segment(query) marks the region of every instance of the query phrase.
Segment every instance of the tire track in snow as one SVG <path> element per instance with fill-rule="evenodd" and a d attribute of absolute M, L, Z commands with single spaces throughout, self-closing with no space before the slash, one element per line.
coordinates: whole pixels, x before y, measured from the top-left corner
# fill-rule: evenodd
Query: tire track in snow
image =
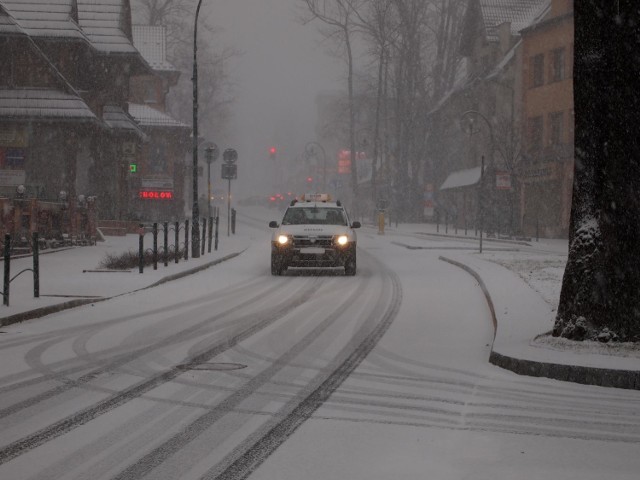
<path fill-rule="evenodd" d="M 41 429 L 34 433 L 0 448 L 0 465 L 16 457 L 50 441 L 142 395 L 163 384 L 171 381 L 183 373 L 186 368 L 206 362 L 263 329 L 308 301 L 316 291 L 315 282 L 309 282 L 298 296 L 267 313 L 257 322 L 253 322 L 231 337 L 222 339 L 210 348 L 188 360 L 185 365 L 180 365 L 126 389 L 105 400 Z M 96 376 L 94 371 L 70 385 L 63 385 L 42 395 L 34 397 L 23 403 L 30 406 L 90 380 Z M 159 347 L 155 344 L 125 357 L 117 360 L 118 366 Z M 27 407 L 21 403 L 5 409 L 1 412 L 5 417 Z M 235 310 L 235 306 L 213 318 L 222 318 Z M 164 345 L 175 341 L 175 336 L 160 342 Z M 111 363 L 105 371 L 114 367 L 114 363 Z M 253 320 L 256 315 L 249 315 L 249 321 Z M 258 296 L 263 297 L 267 295 L 263 293 Z"/>

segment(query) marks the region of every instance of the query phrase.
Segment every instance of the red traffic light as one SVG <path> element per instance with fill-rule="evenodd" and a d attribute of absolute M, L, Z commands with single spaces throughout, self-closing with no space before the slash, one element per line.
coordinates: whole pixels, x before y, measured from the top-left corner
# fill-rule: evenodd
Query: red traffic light
<path fill-rule="evenodd" d="M 270 147 L 269 152 L 271 155 L 275 155 L 277 152 L 276 147 Z"/>
<path fill-rule="evenodd" d="M 307 183 L 311 183 L 313 182 L 313 178 L 310 176 L 306 178 Z"/>

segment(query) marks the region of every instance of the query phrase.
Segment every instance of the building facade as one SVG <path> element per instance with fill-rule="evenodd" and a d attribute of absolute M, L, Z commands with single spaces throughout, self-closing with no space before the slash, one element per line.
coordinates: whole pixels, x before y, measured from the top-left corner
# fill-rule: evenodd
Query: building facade
<path fill-rule="evenodd" d="M 148 74 L 132 76 L 130 80 L 129 113 L 147 136 L 149 140 L 141 145 L 136 157 L 138 163 L 131 167 L 128 175 L 129 209 L 131 217 L 159 221 L 174 221 L 183 217 L 185 209 L 185 181 L 186 165 L 185 158 L 191 151 L 191 127 L 175 119 L 167 112 L 166 97 L 171 87 L 177 84 L 180 73 L 166 58 L 166 32 L 164 26 L 133 25 L 133 43 L 153 70 Z"/>
<path fill-rule="evenodd" d="M 483 229 L 496 234 L 518 234 L 521 229 L 519 222 L 519 193 L 521 186 L 519 171 L 523 138 L 521 122 L 522 68 L 523 42 L 520 31 L 538 20 L 548 8 L 548 0 L 470 0 L 465 13 L 463 33 L 460 44 L 460 54 L 466 59 L 465 68 L 452 90 L 446 94 L 429 114 L 432 134 L 429 144 L 429 159 L 432 166 L 432 176 L 426 179 L 426 189 L 434 192 L 435 199 L 434 218 L 440 221 L 449 221 L 461 228 L 478 228 L 482 222 Z"/>
<path fill-rule="evenodd" d="M 50 0 L 45 3 L 38 0 L 0 0 L 0 147 L 0 201 L 3 205 L 0 230 L 20 235 L 38 230 L 49 236 L 72 235 L 95 235 L 95 219 L 130 220 L 135 212 L 132 198 L 137 201 L 139 188 L 131 183 L 131 167 L 153 149 L 149 144 L 152 135 L 130 113 L 130 82 L 132 77 L 153 77 L 157 73 L 134 45 L 129 0 Z M 183 138 L 187 128 L 180 124 Z"/>
<path fill-rule="evenodd" d="M 523 186 L 520 197 L 520 205 L 523 229 L 526 234 L 555 237 L 568 235 L 572 193 L 574 164 L 573 58 L 574 27 L 573 22 L 573 0 L 552 0 L 549 13 L 539 22 L 522 31 L 523 47 L 522 122 L 526 129 L 521 176 Z"/>
<path fill-rule="evenodd" d="M 568 231 L 573 177 L 573 2 L 569 0 L 470 0 L 465 16 L 465 33 L 461 39 L 460 52 L 466 59 L 466 72 L 430 114 L 432 136 L 429 150 L 433 181 L 425 181 L 435 191 L 437 220 L 447 219 L 460 227 L 477 227 L 483 215 L 484 230 L 495 234 L 558 237 L 566 236 Z M 483 175 L 476 174 L 482 164 L 485 169 Z"/>

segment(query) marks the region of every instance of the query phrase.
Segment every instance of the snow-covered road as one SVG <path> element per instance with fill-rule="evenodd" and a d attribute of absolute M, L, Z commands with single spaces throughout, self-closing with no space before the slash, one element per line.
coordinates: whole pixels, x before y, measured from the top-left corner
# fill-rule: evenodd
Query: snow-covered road
<path fill-rule="evenodd" d="M 241 478 L 285 480 L 294 479 L 566 479 L 637 478 L 640 462 L 636 452 L 640 443 L 640 392 L 568 384 L 544 379 L 522 378 L 487 363 L 494 332 L 486 302 L 474 278 L 437 257 L 444 252 L 469 246 L 464 242 L 406 234 L 380 236 L 365 228 L 359 234 L 358 276 L 293 274 L 270 276 L 267 221 L 240 215 L 241 228 L 251 230 L 249 248 L 238 257 L 197 274 L 144 291 L 2 329 L 0 349 L 0 478 L 15 479 L 160 479 Z"/>

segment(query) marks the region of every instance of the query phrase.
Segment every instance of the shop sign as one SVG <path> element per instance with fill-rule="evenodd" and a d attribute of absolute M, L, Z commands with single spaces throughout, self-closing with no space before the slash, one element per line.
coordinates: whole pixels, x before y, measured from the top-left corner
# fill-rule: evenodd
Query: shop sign
<path fill-rule="evenodd" d="M 507 172 L 496 172 L 496 189 L 501 190 L 511 190 L 511 174 Z"/>
<path fill-rule="evenodd" d="M 139 193 L 139 198 L 145 200 L 171 200 L 174 198 L 173 191 L 164 190 L 160 191 L 152 190 L 140 190 Z"/>
<path fill-rule="evenodd" d="M 429 183 L 425 185 L 424 197 L 423 214 L 425 218 L 432 218 L 434 215 L 434 196 L 433 194 L 434 188 L 433 184 Z"/>
<path fill-rule="evenodd" d="M 141 181 L 141 186 L 143 190 L 173 190 L 174 186 L 173 179 L 165 177 L 143 177 Z"/>
<path fill-rule="evenodd" d="M 16 186 L 25 184 L 26 178 L 26 172 L 23 170 L 8 170 L 0 169 L 0 185 L 5 186 Z"/>
<path fill-rule="evenodd" d="M 541 164 L 527 168 L 524 172 L 524 178 L 531 182 L 538 181 L 547 181 L 555 179 L 557 176 L 557 171 L 555 167 L 556 164 Z"/>
<path fill-rule="evenodd" d="M 26 127 L 15 127 L 7 126 L 5 127 L 0 127 L 0 147 L 20 147 L 24 148 L 28 146 L 28 132 Z"/>

